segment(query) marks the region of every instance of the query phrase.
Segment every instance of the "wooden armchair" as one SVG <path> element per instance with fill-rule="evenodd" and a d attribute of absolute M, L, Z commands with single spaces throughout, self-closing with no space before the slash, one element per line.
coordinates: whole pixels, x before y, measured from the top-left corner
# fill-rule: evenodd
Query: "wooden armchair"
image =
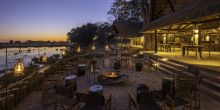
<path fill-rule="evenodd" d="M 131 110 L 132 104 L 136 110 L 163 110 L 160 107 L 152 97 L 148 87 L 147 86 L 143 84 L 139 84 L 139 87 L 137 89 L 137 95 L 135 99 L 134 97 L 130 92 L 128 96 L 129 96 L 129 110 Z"/>
<path fill-rule="evenodd" d="M 129 110 L 131 110 L 132 106 L 133 105 L 136 110 L 162 110 L 158 104 L 153 100 L 152 100 L 150 96 L 141 97 L 147 99 L 144 101 L 137 101 L 136 97 L 135 99 L 134 97 L 130 92 L 128 96 L 129 96 Z"/>
<path fill-rule="evenodd" d="M 78 107 L 79 110 L 111 110 L 111 94 L 109 95 L 108 96 L 106 100 L 105 99 L 103 95 L 99 95 L 83 93 L 77 93 Z M 82 108 L 79 104 L 80 102 L 82 103 L 86 103 L 85 104 Z"/>
<path fill-rule="evenodd" d="M 56 79 L 52 79 L 52 78 L 48 80 L 46 77 L 42 77 L 42 86 L 41 90 L 42 94 L 42 98 L 44 106 L 48 106 L 49 105 L 54 104 L 54 102 L 50 102 L 51 100 L 55 95 L 55 90 L 54 85 L 56 85 L 58 80 Z"/>
<path fill-rule="evenodd" d="M 170 91 L 165 94 L 164 104 L 163 102 L 162 106 L 165 110 L 167 107 L 171 110 L 175 110 L 177 107 L 182 106 L 184 107 L 181 109 L 186 110 L 184 109 L 188 106 L 191 110 L 192 95 L 192 91 L 195 85 L 194 84 L 191 80 L 187 81 L 188 80 L 180 80 L 178 81 L 177 82 L 175 87 L 175 85 L 171 85 L 170 89 L 171 89 Z"/>
<path fill-rule="evenodd" d="M 55 85 L 56 95 L 56 99 L 55 110 L 57 110 L 58 106 L 62 107 L 62 109 L 66 110 L 65 106 L 68 106 L 67 110 L 71 110 L 77 103 L 76 92 L 76 85 L 72 85 L 68 87 L 66 87 L 59 85 Z"/>

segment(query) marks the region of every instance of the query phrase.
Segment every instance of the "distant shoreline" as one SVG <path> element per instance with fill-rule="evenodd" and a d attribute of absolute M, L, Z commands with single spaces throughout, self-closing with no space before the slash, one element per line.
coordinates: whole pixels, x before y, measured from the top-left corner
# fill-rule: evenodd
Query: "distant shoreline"
<path fill-rule="evenodd" d="M 74 44 L 68 43 L 64 43 L 56 42 L 54 43 L 12 43 L 14 44 L 6 43 L 0 43 L 0 49 L 5 48 L 21 48 L 36 47 L 61 47 L 70 46 Z"/>

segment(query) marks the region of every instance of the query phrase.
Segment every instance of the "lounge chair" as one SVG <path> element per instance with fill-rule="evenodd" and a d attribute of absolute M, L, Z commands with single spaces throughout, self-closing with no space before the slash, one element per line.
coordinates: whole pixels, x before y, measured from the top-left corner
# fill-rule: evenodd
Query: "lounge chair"
<path fill-rule="evenodd" d="M 77 103 L 76 90 L 76 88 L 77 90 L 76 85 L 72 84 L 74 85 L 68 86 L 70 87 L 66 87 L 59 85 L 55 85 L 56 95 L 56 99 L 55 110 L 57 110 L 58 106 L 62 107 L 62 109 L 67 110 L 71 110 Z M 68 108 L 67 109 L 64 107 L 68 106 Z"/>
<path fill-rule="evenodd" d="M 129 95 L 129 110 L 131 110 L 132 104 L 136 110 L 162 110 L 158 104 L 157 105 L 156 101 L 153 100 L 149 91 L 149 88 L 146 86 L 142 84 L 137 88 L 137 95 L 135 99 L 134 97 L 130 92 Z"/>
<path fill-rule="evenodd" d="M 98 95 L 86 93 L 77 93 L 78 107 L 79 110 L 111 110 L 111 94 L 109 95 L 108 96 L 106 100 L 105 99 L 103 95 Z M 85 105 L 81 107 L 79 104 L 80 103 L 85 103 Z"/>

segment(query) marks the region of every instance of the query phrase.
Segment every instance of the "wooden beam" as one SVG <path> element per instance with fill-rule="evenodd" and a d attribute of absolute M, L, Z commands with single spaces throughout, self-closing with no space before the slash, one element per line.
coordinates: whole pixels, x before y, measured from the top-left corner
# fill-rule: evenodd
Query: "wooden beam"
<path fill-rule="evenodd" d="M 166 5 L 166 0 L 163 0 L 163 4 L 158 13 L 157 15 L 158 19 L 161 13 L 162 13 L 164 8 Z"/>
<path fill-rule="evenodd" d="M 191 24 L 187 24 L 189 25 L 185 25 L 182 29 L 187 29 L 189 27 L 193 25 Z"/>
<path fill-rule="evenodd" d="M 154 35 L 155 33 L 155 53 L 157 53 L 157 31 L 156 29 Z"/>
<path fill-rule="evenodd" d="M 174 12 L 175 12 L 174 6 L 173 5 L 171 1 L 170 0 L 166 0 L 168 3 L 173 13 Z"/>
<path fill-rule="evenodd" d="M 152 21 L 156 18 L 154 17 L 155 5 L 155 0 L 151 0 L 150 4 L 151 6 L 150 5 L 151 9 L 150 21 Z"/>
<path fill-rule="evenodd" d="M 159 29 L 157 30 L 166 31 L 190 31 L 190 29 Z"/>
<path fill-rule="evenodd" d="M 177 29 L 181 29 L 182 25 L 181 23 Z"/>

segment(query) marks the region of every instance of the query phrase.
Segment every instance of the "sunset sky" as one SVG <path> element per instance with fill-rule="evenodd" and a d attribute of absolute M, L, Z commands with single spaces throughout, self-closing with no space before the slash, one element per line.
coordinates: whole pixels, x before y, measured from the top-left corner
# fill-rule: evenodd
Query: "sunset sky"
<path fill-rule="evenodd" d="M 107 13 L 111 5 L 114 0 L 0 0 L 0 42 L 6 42 L 10 40 L 20 40 L 24 41 L 29 40 L 42 40 L 63 41 L 67 39 L 66 34 L 71 28 L 79 26 L 88 22 L 108 21 L 108 17 Z"/>

